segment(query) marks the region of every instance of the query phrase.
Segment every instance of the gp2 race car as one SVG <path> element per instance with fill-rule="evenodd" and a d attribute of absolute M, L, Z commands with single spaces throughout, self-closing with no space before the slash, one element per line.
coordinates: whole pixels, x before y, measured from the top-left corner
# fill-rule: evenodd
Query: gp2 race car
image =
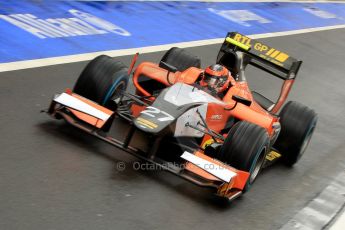
<path fill-rule="evenodd" d="M 204 70 L 200 68 L 200 59 L 187 53 L 186 50 L 175 47 L 166 52 L 159 64 L 144 61 L 133 71 L 138 55 L 135 55 L 129 68 L 122 63 L 104 55 L 95 58 L 85 67 L 72 90 L 68 89 L 63 93 L 55 95 L 47 112 L 56 119 L 63 119 L 74 126 L 116 147 L 200 186 L 213 188 L 217 195 L 232 200 L 250 189 L 261 169 L 279 160 L 290 166 L 296 163 L 305 151 L 311 138 L 317 122 L 317 115 L 313 110 L 297 102 L 288 102 L 283 106 L 302 62 L 274 48 L 235 32 L 227 34 L 218 54 L 217 63 L 227 68 L 234 79 L 220 98 L 199 84 L 204 75 Z M 249 89 L 245 76 L 245 69 L 249 64 L 284 80 L 280 95 L 276 103 Z M 121 140 L 109 135 L 112 124 L 116 124 L 115 120 L 125 121 L 128 126 L 128 131 Z M 147 139 L 147 150 L 138 149 L 132 145 L 134 135 L 142 135 Z M 127 86 L 130 79 L 132 80 L 135 90 L 128 90 Z"/>

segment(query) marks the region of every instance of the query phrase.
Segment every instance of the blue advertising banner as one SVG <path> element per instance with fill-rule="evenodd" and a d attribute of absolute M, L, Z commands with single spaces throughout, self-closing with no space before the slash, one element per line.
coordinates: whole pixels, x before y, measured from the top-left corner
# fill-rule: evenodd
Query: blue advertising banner
<path fill-rule="evenodd" d="M 339 3 L 298 3 L 284 2 L 280 3 L 266 2 L 250 2 L 246 3 L 228 2 L 171 2 L 167 1 L 159 2 L 148 2 L 66 1 L 33 1 L 25 0 L 19 1 L 9 0 L 0 2 L 0 63 L 86 53 L 166 44 L 224 37 L 228 31 L 237 31 L 244 34 L 253 34 L 284 31 L 345 24 L 345 4 Z"/>

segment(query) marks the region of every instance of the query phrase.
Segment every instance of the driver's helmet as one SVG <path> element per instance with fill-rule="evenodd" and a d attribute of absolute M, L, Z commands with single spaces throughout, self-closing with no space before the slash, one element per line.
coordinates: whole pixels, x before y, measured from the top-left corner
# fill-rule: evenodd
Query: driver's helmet
<path fill-rule="evenodd" d="M 228 88 L 231 77 L 231 76 L 228 69 L 223 66 L 219 64 L 215 64 L 210 66 L 205 69 L 203 78 L 202 79 L 200 83 L 202 87 L 207 87 L 211 90 L 213 90 L 217 93 L 221 93 L 227 89 Z"/>

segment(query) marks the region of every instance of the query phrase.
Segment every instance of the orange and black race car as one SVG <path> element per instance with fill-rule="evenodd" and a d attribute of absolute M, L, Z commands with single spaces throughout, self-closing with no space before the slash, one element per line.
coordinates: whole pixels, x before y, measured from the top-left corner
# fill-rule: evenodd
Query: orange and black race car
<path fill-rule="evenodd" d="M 317 115 L 313 110 L 297 102 L 285 102 L 302 62 L 279 50 L 235 32 L 227 33 L 217 58 L 217 64 L 205 70 L 200 68 L 200 59 L 191 55 L 184 50 L 175 47 L 166 52 L 159 64 L 144 61 L 133 71 L 138 55 L 136 53 L 129 69 L 122 63 L 104 55 L 97 57 L 85 67 L 72 90 L 68 89 L 63 93 L 55 95 L 47 112 L 54 118 L 63 119 L 72 125 L 139 158 L 155 165 L 198 185 L 213 188 L 216 194 L 231 200 L 248 191 L 262 169 L 279 159 L 290 166 L 296 163 L 304 153 L 311 138 L 317 122 Z M 245 77 L 245 69 L 249 64 L 282 79 L 283 83 L 279 98 L 275 103 L 258 93 L 250 90 Z M 128 129 L 122 139 L 112 137 L 109 131 L 118 129 L 115 121 L 126 122 Z M 135 139 L 140 135 L 146 140 L 146 147 L 140 148 L 134 147 Z M 207 78 L 208 74 L 213 74 L 221 92 L 209 87 L 212 80 Z M 134 90 L 127 89 L 129 80 L 133 82 Z M 224 81 L 219 80 L 225 76 Z"/>

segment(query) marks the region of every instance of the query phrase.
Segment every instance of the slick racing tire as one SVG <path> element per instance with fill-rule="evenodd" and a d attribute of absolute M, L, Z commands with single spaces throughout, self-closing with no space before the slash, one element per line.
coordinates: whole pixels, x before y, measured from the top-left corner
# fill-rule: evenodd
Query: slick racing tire
<path fill-rule="evenodd" d="M 244 193 L 249 190 L 251 186 L 254 182 L 258 175 L 262 167 L 265 160 L 266 155 L 269 149 L 270 140 L 267 131 L 263 128 L 252 123 L 244 121 L 240 121 L 235 124 L 230 130 L 219 152 L 218 159 L 224 162 L 237 169 L 249 172 L 250 176 L 243 190 Z"/>
<path fill-rule="evenodd" d="M 200 68 L 201 64 L 201 62 L 199 58 L 190 54 L 185 50 L 180 48 L 174 47 L 173 47 L 165 53 L 166 54 L 162 57 L 161 62 L 164 62 L 170 65 L 175 67 L 180 72 L 185 70 L 191 67 L 195 67 Z"/>
<path fill-rule="evenodd" d="M 307 148 L 317 123 L 317 115 L 315 111 L 297 102 L 293 101 L 289 101 L 283 108 L 280 113 L 281 131 L 276 142 L 275 141 L 274 147 L 282 153 L 282 158 L 284 163 L 289 166 L 293 165 L 300 159 Z"/>
<path fill-rule="evenodd" d="M 113 101 L 119 100 L 119 92 L 122 90 L 126 90 L 128 82 L 129 77 L 127 72 L 128 70 L 126 66 L 122 62 L 116 61 L 110 57 L 105 55 L 101 55 L 89 62 L 80 75 L 74 87 L 74 92 L 80 95 L 97 103 L 105 106 L 110 108 Z"/>

